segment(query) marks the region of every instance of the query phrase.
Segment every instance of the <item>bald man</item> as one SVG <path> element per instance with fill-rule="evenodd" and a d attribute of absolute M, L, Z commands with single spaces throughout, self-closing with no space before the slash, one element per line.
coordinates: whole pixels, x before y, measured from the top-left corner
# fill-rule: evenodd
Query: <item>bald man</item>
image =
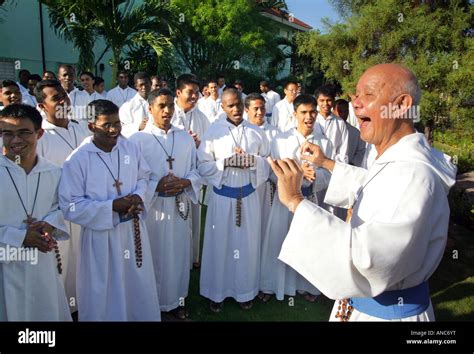
<path fill-rule="evenodd" d="M 336 300 L 330 319 L 334 321 L 433 321 L 434 317 L 427 281 L 440 263 L 446 243 L 449 219 L 448 192 L 455 181 L 456 169 L 450 158 L 431 147 L 423 135 L 415 131 L 413 124 L 421 94 L 417 79 L 409 69 L 395 64 L 381 64 L 369 68 L 359 80 L 353 105 L 360 124 L 360 133 L 363 140 L 374 145 L 377 152 L 377 158 L 369 170 L 330 160 L 322 153 L 320 148 L 310 143 L 305 143 L 301 149 L 301 158 L 328 169 L 332 174 L 325 202 L 348 209 L 348 223 L 344 222 L 302 197 L 300 189 L 303 173 L 298 163 L 289 159 L 270 162 L 278 178 L 279 199 L 295 214 L 279 258 L 300 273 L 327 296 Z"/>

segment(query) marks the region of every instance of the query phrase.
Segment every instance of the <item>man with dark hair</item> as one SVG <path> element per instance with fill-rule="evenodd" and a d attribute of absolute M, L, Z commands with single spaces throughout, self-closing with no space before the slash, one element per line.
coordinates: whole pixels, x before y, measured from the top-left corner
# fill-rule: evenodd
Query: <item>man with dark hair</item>
<path fill-rule="evenodd" d="M 0 100 L 4 106 L 0 108 L 1 109 L 8 106 L 11 104 L 18 104 L 22 103 L 22 95 L 19 87 L 18 84 L 11 80 L 4 80 L 1 84 L 1 95 Z"/>
<path fill-rule="evenodd" d="M 205 114 L 200 111 L 197 107 L 197 103 L 199 91 L 199 80 L 194 74 L 183 74 L 177 78 L 176 85 L 176 92 L 175 107 L 172 122 L 173 126 L 183 129 L 191 135 L 194 140 L 197 149 L 201 143 L 201 139 L 208 127 L 209 122 Z M 192 221 L 193 237 L 193 265 L 199 268 L 200 234 L 201 230 L 200 223 L 201 208 L 197 201 L 192 204 L 192 213 L 193 217 Z"/>
<path fill-rule="evenodd" d="M 211 300 L 210 307 L 213 312 L 222 312 L 224 299 L 231 296 L 239 303 L 242 309 L 247 310 L 252 307 L 252 301 L 259 292 L 259 274 L 261 231 L 260 225 L 261 221 L 260 202 L 259 197 L 255 190 L 268 179 L 268 165 L 264 159 L 269 153 L 269 144 L 257 127 L 242 119 L 244 107 L 239 90 L 234 89 L 225 90 L 222 97 L 222 107 L 226 115 L 210 125 L 198 150 L 198 169 L 207 184 L 212 187 L 211 196 L 207 210 L 200 282 L 200 294 Z"/>
<path fill-rule="evenodd" d="M 31 100 L 34 105 L 35 108 L 37 103 L 34 92 L 34 88 L 39 81 L 41 81 L 41 77 L 37 74 L 31 74 L 28 80 L 28 92 L 30 95 Z"/>
<path fill-rule="evenodd" d="M 120 107 L 119 116 L 124 126 L 122 134 L 127 137 L 131 136 L 135 132 L 143 130 L 151 116 L 148 108 L 149 106 L 147 98 L 151 90 L 151 84 L 149 75 L 143 72 L 139 72 L 134 75 L 134 82 L 137 92 L 133 98 Z"/>
<path fill-rule="evenodd" d="M 61 64 L 58 69 L 58 79 L 64 89 L 68 95 L 71 103 L 72 108 L 73 118 L 79 122 L 84 129 L 87 129 L 88 121 L 87 106 L 91 99 L 87 92 L 77 89 L 74 85 L 76 79 L 76 75 L 75 70 L 72 65 L 66 64 Z"/>
<path fill-rule="evenodd" d="M 274 106 L 272 111 L 271 124 L 279 128 L 279 130 L 283 132 L 292 129 L 296 126 L 296 121 L 294 115 L 293 116 L 294 111 L 293 102 L 297 95 L 297 81 L 289 81 L 285 84 L 284 89 L 285 97 Z"/>
<path fill-rule="evenodd" d="M 36 154 L 37 141 L 43 134 L 41 127 L 42 117 L 36 109 L 28 105 L 12 104 L 0 112 L 3 130 L 4 155 L 0 155 L 0 208 L 0 246 L 7 257 L 0 262 L 0 290 L 2 297 L 0 304 L 0 321 L 71 321 L 68 303 L 60 275 L 62 268 L 56 240 L 69 238 L 62 214 L 58 207 L 57 190 L 62 170 Z M 7 259 L 14 254 L 15 258 Z"/>
<path fill-rule="evenodd" d="M 260 82 L 260 89 L 261 93 L 265 100 L 266 117 L 267 121 L 269 121 L 271 117 L 274 106 L 281 100 L 280 95 L 271 89 L 269 84 L 268 81 L 264 80 Z"/>
<path fill-rule="evenodd" d="M 334 105 L 333 114 L 341 118 L 345 122 L 348 133 L 348 160 L 349 164 L 356 166 L 361 167 L 364 157 L 366 148 L 366 143 L 360 139 L 360 134 L 359 130 L 348 123 L 347 121 L 349 114 L 349 102 L 343 99 L 339 99 L 335 101 Z"/>
<path fill-rule="evenodd" d="M 239 90 L 242 96 L 242 99 L 245 103 L 245 99 L 247 96 L 243 91 L 243 84 L 241 80 L 235 80 L 233 84 L 233 88 L 234 87 L 238 90 Z"/>
<path fill-rule="evenodd" d="M 36 103 L 34 97 L 30 95 L 28 87 L 28 81 L 31 75 L 29 71 L 25 69 L 21 69 L 23 70 L 20 70 L 18 76 L 19 80 L 17 83 L 18 86 L 22 95 L 22 103 L 28 105 L 35 107 Z"/>
<path fill-rule="evenodd" d="M 49 71 L 44 71 L 43 73 L 42 80 L 57 80 L 57 78 L 55 74 L 53 73 L 55 72 Z"/>
<path fill-rule="evenodd" d="M 150 170 L 138 147 L 120 135 L 122 124 L 118 115 L 118 107 L 109 100 L 98 100 L 90 102 L 89 111 L 94 113 L 88 127 L 94 134 L 85 140 L 64 163 L 63 174 L 59 189 L 60 206 L 66 219 L 82 226 L 82 233 L 77 276 L 77 300 L 79 321 L 160 321 L 159 305 L 153 269 L 153 265 L 147 230 L 142 212 L 150 201 L 157 184 L 155 180 L 149 181 Z"/>
<path fill-rule="evenodd" d="M 206 82 L 202 84 L 200 88 L 200 97 L 197 104 L 198 107 L 201 112 L 205 113 L 205 110 L 206 100 L 209 96 L 210 94 L 208 86 L 208 82 Z"/>
<path fill-rule="evenodd" d="M 151 76 L 151 91 L 160 89 L 162 85 L 161 83 L 161 79 L 158 76 L 154 75 L 155 76 Z"/>
<path fill-rule="evenodd" d="M 55 80 L 44 80 L 39 82 L 35 88 L 35 92 L 38 103 L 38 110 L 43 113 L 45 118 L 42 122 L 42 127 L 44 131 L 44 136 L 38 141 L 37 151 L 38 155 L 61 167 L 68 157 L 82 142 L 90 134 L 76 121 L 70 119 L 70 113 L 71 107 L 69 98 L 60 83 Z M 71 237 L 69 240 L 59 242 L 58 244 L 62 259 L 63 267 L 62 278 L 70 304 L 71 312 L 77 311 L 76 300 L 76 261 L 79 248 L 80 230 L 80 226 L 67 221 L 68 230 Z"/>
<path fill-rule="evenodd" d="M 107 98 L 107 92 L 105 89 L 105 83 L 103 78 L 98 76 L 94 76 L 94 83 L 93 87 L 96 92 L 106 98 Z"/>
<path fill-rule="evenodd" d="M 217 81 L 211 79 L 208 83 L 209 96 L 206 100 L 204 107 L 204 111 L 203 111 L 206 115 L 210 123 L 214 122 L 217 118 L 219 114 L 223 112 L 221 104 L 221 100 L 219 97 Z"/>
<path fill-rule="evenodd" d="M 225 80 L 225 76 L 222 74 L 220 74 L 217 79 L 218 93 L 220 100 L 221 98 L 223 93 L 226 87 Z"/>
<path fill-rule="evenodd" d="M 91 101 L 99 99 L 105 99 L 105 97 L 95 91 L 94 86 L 95 85 L 94 76 L 91 72 L 85 71 L 84 71 L 80 74 L 79 78 L 83 87 L 85 92 L 89 95 Z"/>
<path fill-rule="evenodd" d="M 273 293 L 278 300 L 283 300 L 285 295 L 295 296 L 297 292 L 303 292 L 307 301 L 314 302 L 319 291 L 304 278 L 282 262 L 278 260 L 278 255 L 291 223 L 292 215 L 284 205 L 278 200 L 278 193 L 275 193 L 268 221 L 268 226 L 263 236 L 262 245 L 262 255 L 260 281 L 260 290 L 264 293 L 259 296 L 264 302 L 269 301 Z M 318 204 L 317 192 L 326 188 L 329 182 L 330 176 L 328 171 L 301 160 L 300 148 L 305 141 L 309 141 L 321 147 L 325 152 L 329 152 L 330 144 L 326 138 L 313 129 L 317 115 L 316 106 L 316 101 L 312 95 L 302 94 L 293 101 L 295 119 L 297 123 L 296 127 L 285 132 L 279 134 L 272 140 L 271 155 L 273 159 L 283 159 L 288 158 L 295 159 L 304 171 L 304 179 L 301 190 L 305 198 Z M 276 183 L 276 178 L 273 174 L 269 177 Z"/>
<path fill-rule="evenodd" d="M 133 134 L 129 139 L 140 147 L 142 155 L 150 167 L 154 176 L 159 180 L 153 201 L 148 211 L 148 216 L 146 220 L 152 250 L 156 281 L 161 310 L 167 312 L 172 311 L 174 315 L 180 319 L 184 319 L 189 316 L 185 308 L 185 299 L 188 293 L 191 260 L 190 255 L 192 219 L 199 218 L 200 214 L 194 214 L 191 209 L 191 203 L 198 205 L 201 183 L 201 179 L 197 170 L 196 146 L 194 141 L 188 132 L 176 127 L 172 122 L 173 112 L 176 106 L 173 100 L 172 92 L 165 88 L 150 92 L 148 99 L 150 112 L 154 120 L 148 124 L 143 131 Z M 181 89 L 185 91 L 190 84 L 182 83 Z"/>
<path fill-rule="evenodd" d="M 116 104 L 120 108 L 125 103 L 129 101 L 136 96 L 137 91 L 128 85 L 129 79 L 128 72 L 123 70 L 119 70 L 117 74 L 117 81 L 118 83 L 116 87 L 107 92 L 107 99 L 111 101 Z"/>

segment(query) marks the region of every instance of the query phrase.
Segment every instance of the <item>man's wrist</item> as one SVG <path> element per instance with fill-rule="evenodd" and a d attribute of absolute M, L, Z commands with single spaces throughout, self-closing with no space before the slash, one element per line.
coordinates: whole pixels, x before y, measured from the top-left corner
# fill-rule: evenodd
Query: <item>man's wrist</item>
<path fill-rule="evenodd" d="M 321 166 L 327 170 L 332 172 L 334 168 L 336 162 L 330 159 L 326 158 L 323 162 Z"/>
<path fill-rule="evenodd" d="M 291 199 L 290 202 L 287 203 L 287 206 L 290 211 L 290 212 L 295 213 L 296 209 L 300 203 L 304 200 L 304 197 L 302 195 L 298 195 Z"/>

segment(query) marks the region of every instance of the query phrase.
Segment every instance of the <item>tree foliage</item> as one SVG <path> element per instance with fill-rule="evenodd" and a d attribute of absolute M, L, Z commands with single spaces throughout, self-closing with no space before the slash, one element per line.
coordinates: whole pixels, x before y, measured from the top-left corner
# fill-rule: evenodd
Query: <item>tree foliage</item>
<path fill-rule="evenodd" d="M 472 32 L 474 12 L 468 1 L 434 1 L 423 2 L 396 0 L 377 1 L 349 0 L 333 1 L 340 13 L 345 16 L 345 22 L 333 25 L 328 24 L 328 34 L 321 34 L 317 32 L 305 33 L 298 36 L 298 47 L 299 53 L 310 56 L 314 67 L 323 71 L 326 78 L 339 81 L 345 93 L 353 93 L 358 79 L 364 70 L 370 66 L 379 63 L 393 62 L 402 63 L 415 72 L 422 88 L 421 117 L 426 124 L 440 127 L 473 125 L 474 118 L 473 109 L 465 103 L 472 99 L 474 88 L 474 57 Z"/>

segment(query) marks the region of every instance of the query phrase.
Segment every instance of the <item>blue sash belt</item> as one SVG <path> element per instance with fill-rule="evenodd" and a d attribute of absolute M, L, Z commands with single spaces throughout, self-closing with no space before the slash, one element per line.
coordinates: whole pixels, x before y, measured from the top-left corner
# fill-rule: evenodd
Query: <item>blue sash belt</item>
<path fill-rule="evenodd" d="M 213 191 L 217 194 L 223 196 L 236 199 L 240 198 L 244 198 L 251 194 L 255 191 L 255 187 L 254 189 L 251 183 L 242 187 L 231 187 L 224 185 L 223 184 L 221 189 L 214 187 L 213 186 Z"/>
<path fill-rule="evenodd" d="M 396 319 L 400 319 L 420 314 L 426 310 L 430 303 L 428 283 L 424 282 L 419 285 L 414 287 L 400 290 L 386 291 L 379 295 L 373 298 L 351 298 L 350 302 L 354 308 L 363 313 L 376 317 L 389 320 Z"/>
<path fill-rule="evenodd" d="M 304 197 L 308 197 L 311 196 L 312 192 L 312 185 L 311 185 L 307 187 L 301 187 L 301 191 Z"/>

